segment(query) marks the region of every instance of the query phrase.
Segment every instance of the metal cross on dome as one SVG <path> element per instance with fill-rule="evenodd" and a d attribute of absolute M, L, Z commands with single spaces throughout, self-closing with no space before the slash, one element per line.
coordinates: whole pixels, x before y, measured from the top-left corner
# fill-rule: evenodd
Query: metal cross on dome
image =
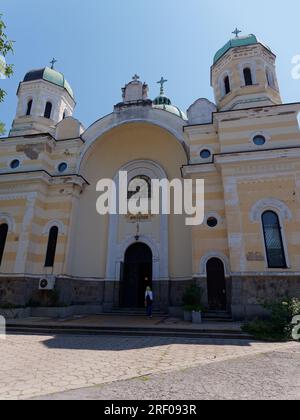
<path fill-rule="evenodd" d="M 242 31 L 237 28 L 231 33 L 237 36 L 235 37 L 238 38 L 240 33 L 242 33 Z"/>
<path fill-rule="evenodd" d="M 132 80 L 136 82 L 139 81 L 140 77 L 136 74 L 132 77 Z"/>
<path fill-rule="evenodd" d="M 157 82 L 157 83 L 161 85 L 160 94 L 163 95 L 164 93 L 164 84 L 169 81 L 163 78 L 165 77 L 161 77 L 161 80 Z"/>
<path fill-rule="evenodd" d="M 54 65 L 58 62 L 57 61 L 54 57 L 51 62 L 50 60 L 51 68 L 52 69 L 54 69 Z"/>

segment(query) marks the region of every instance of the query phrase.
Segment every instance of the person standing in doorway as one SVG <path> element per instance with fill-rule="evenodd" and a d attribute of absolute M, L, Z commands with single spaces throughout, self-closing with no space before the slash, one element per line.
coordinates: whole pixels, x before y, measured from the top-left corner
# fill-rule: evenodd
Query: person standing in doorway
<path fill-rule="evenodd" d="M 153 293 L 150 287 L 147 287 L 145 294 L 145 304 L 147 312 L 147 316 L 150 318 L 152 318 L 153 304 Z"/>

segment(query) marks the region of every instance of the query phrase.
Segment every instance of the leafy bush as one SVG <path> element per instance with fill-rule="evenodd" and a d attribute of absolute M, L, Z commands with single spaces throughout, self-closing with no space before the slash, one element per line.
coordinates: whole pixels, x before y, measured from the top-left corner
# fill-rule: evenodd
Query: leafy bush
<path fill-rule="evenodd" d="M 202 311 L 201 303 L 202 297 L 202 292 L 200 288 L 195 284 L 192 285 L 188 287 L 187 288 L 183 296 L 183 302 L 184 310 L 189 312 L 196 311 Z"/>
<path fill-rule="evenodd" d="M 267 320 L 256 320 L 245 325 L 243 330 L 253 335 L 258 339 L 287 340 L 292 338 L 292 332 L 293 328 L 292 321 L 294 317 L 300 315 L 300 300 L 295 298 L 290 298 L 277 302 L 267 302 L 262 306 L 270 312 L 270 318 Z"/>

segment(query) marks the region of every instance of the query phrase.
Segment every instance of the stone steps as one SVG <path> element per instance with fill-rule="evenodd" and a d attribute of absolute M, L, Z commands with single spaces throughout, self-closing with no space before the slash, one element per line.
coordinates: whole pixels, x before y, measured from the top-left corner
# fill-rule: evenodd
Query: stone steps
<path fill-rule="evenodd" d="M 203 313 L 203 319 L 204 321 L 219 322 L 233 322 L 233 320 L 232 316 L 228 312 L 222 311 L 207 311 Z"/>
<path fill-rule="evenodd" d="M 106 310 L 104 313 L 105 315 L 114 316 L 121 316 L 119 315 L 126 316 L 145 316 L 146 314 L 146 309 L 144 308 L 137 308 L 139 309 L 133 308 L 134 309 L 128 308 L 115 308 L 107 312 Z M 153 316 L 160 316 L 162 317 L 167 316 L 169 315 L 165 312 L 160 311 L 156 310 L 153 310 Z"/>
<path fill-rule="evenodd" d="M 152 336 L 171 338 L 190 338 L 199 339 L 201 338 L 212 339 L 250 340 L 254 338 L 240 331 L 229 329 L 195 329 L 158 328 L 125 327 L 95 327 L 73 326 L 40 325 L 39 325 L 21 325 L 16 324 L 7 326 L 7 334 L 40 334 L 44 335 L 53 334 L 91 335 L 130 336 L 140 337 Z"/>

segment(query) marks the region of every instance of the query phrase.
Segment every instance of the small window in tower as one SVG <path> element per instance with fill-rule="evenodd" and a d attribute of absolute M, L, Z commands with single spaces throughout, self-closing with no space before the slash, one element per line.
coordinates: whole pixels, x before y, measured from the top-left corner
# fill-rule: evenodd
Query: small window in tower
<path fill-rule="evenodd" d="M 226 95 L 230 93 L 231 91 L 230 81 L 229 76 L 226 76 L 224 79 L 224 83 L 225 93 Z"/>
<path fill-rule="evenodd" d="M 245 68 L 243 72 L 244 74 L 245 85 L 248 86 L 254 85 L 253 84 L 253 82 L 251 70 L 250 68 Z"/>
<path fill-rule="evenodd" d="M 27 105 L 27 107 L 26 116 L 30 116 L 31 114 L 32 107 L 33 103 L 33 100 L 30 100 Z"/>
<path fill-rule="evenodd" d="M 48 119 L 52 118 L 51 117 L 52 110 L 52 106 L 51 102 L 47 102 L 45 109 L 44 117 Z"/>
<path fill-rule="evenodd" d="M 275 84 L 274 77 L 273 73 L 268 69 L 267 68 L 266 73 L 267 81 L 269 86 L 273 88 L 275 88 Z"/>

